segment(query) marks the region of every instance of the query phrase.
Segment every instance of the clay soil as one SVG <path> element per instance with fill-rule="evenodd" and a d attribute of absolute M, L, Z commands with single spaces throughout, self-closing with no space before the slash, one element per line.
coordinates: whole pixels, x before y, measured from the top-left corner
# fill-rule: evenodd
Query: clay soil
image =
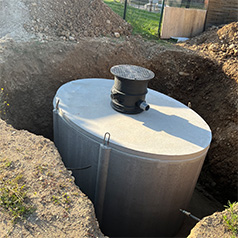
<path fill-rule="evenodd" d="M 195 206 L 194 211 L 199 213 L 199 205 L 216 204 L 214 197 L 224 205 L 229 200 L 237 200 L 237 144 L 238 140 L 237 119 L 237 104 L 238 63 L 237 56 L 238 44 L 237 40 L 238 24 L 234 23 L 211 29 L 185 43 L 177 44 L 150 42 L 130 35 L 130 27 L 107 8 L 102 8 L 102 3 L 98 0 L 92 1 L 94 7 L 88 5 L 88 1 L 77 1 L 82 4 L 75 9 L 70 6 L 74 1 L 57 1 L 56 7 L 52 8 L 53 1 L 23 1 L 30 10 L 29 15 L 24 24 L 24 31 L 35 36 L 25 40 L 28 36 L 22 31 L 25 37 L 24 42 L 11 39 L 1 39 L 0 46 L 0 113 L 3 120 L 12 125 L 15 129 L 1 121 L 0 123 L 1 133 L 0 139 L 1 187 L 4 185 L 4 181 L 13 179 L 19 173 L 24 174 L 21 183 L 27 185 L 28 202 L 36 208 L 35 212 L 27 219 L 15 224 L 11 223 L 11 217 L 2 207 L 0 232 L 3 236 L 7 234 L 11 237 L 92 237 L 103 236 L 98 227 L 91 202 L 80 191 L 73 183 L 73 179 L 65 169 L 57 151 L 52 142 L 46 138 L 53 140 L 52 123 L 52 101 L 57 89 L 63 84 L 74 79 L 87 78 L 113 78 L 109 71 L 112 66 L 118 64 L 133 64 L 145 67 L 155 72 L 155 78 L 150 82 L 149 87 L 166 94 L 186 104 L 191 104 L 193 110 L 202 116 L 212 129 L 213 139 L 199 179 L 199 193 L 211 201 L 203 204 L 201 196 L 194 196 Z M 197 216 L 203 217 L 210 214 L 217 209 L 222 209 L 221 205 L 216 205 L 213 210 L 207 210 Z M 64 194 L 67 193 L 71 202 L 65 204 Z M 66 14 L 69 18 L 59 21 L 60 17 Z M 56 197 L 61 197 L 60 202 L 54 202 Z M 120 38 L 115 37 L 116 32 L 120 34 Z M 47 9 L 51 11 L 51 15 L 47 14 Z M 20 131 L 16 129 L 24 129 L 29 131 Z M 88 14 L 80 16 L 85 13 L 88 8 Z M 7 3 L 15 4 L 14 0 Z M 46 137 L 33 135 L 29 132 Z M 84 18 L 89 20 L 82 23 Z M 101 37 L 106 35 L 111 37 Z"/>

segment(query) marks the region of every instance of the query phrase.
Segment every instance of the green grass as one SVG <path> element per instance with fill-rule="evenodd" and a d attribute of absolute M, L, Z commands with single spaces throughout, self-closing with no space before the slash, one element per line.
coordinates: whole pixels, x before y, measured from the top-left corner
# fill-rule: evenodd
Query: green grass
<path fill-rule="evenodd" d="M 67 212 L 70 209 L 71 205 L 71 200 L 68 194 L 66 193 L 61 193 L 59 190 L 57 194 L 58 195 L 53 195 L 51 198 L 52 201 L 56 204 L 63 206 Z"/>
<path fill-rule="evenodd" d="M 225 206 L 229 212 L 229 216 L 225 215 L 223 217 L 225 224 L 230 231 L 232 232 L 232 237 L 230 238 L 237 237 L 238 233 L 238 214 L 234 212 L 234 207 L 236 203 L 231 203 L 229 200 L 228 202 L 228 206 Z"/>
<path fill-rule="evenodd" d="M 145 38 L 150 39 L 158 39 L 158 28 L 160 16 L 160 14 L 146 11 L 132 7 L 127 5 L 126 20 L 126 21 L 132 25 L 133 29 L 133 34 L 138 34 Z M 124 8 L 124 4 L 119 3 L 112 0 L 104 0 L 105 3 L 116 13 L 120 16 L 123 17 Z"/>
<path fill-rule="evenodd" d="M 0 206 L 6 210 L 12 217 L 12 222 L 15 222 L 14 223 L 19 219 L 23 219 L 27 217 L 30 214 L 36 210 L 32 206 L 27 203 L 26 202 L 27 197 L 27 193 L 25 189 L 25 185 L 20 185 L 20 179 L 21 181 L 23 175 L 19 174 L 12 180 L 1 180 L 0 195 Z M 5 164 L 6 168 L 7 167 L 11 166 L 9 164 Z"/>

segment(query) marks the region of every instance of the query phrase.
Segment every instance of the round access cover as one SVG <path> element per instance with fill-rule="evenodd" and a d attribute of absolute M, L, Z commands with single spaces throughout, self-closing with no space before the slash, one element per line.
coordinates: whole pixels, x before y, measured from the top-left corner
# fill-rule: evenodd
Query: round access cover
<path fill-rule="evenodd" d="M 123 78 L 130 80 L 148 80 L 152 79 L 155 75 L 153 72 L 145 68 L 139 66 L 131 65 L 115 65 L 117 66 L 113 66 L 110 71 L 111 71 L 112 74 L 118 77 Z"/>

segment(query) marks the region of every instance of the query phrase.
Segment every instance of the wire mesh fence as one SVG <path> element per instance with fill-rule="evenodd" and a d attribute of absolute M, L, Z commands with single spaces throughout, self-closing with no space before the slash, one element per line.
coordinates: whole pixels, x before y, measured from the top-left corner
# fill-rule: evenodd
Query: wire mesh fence
<path fill-rule="evenodd" d="M 160 16 L 160 12 L 158 11 L 154 11 L 146 10 L 144 5 L 148 4 L 148 0 L 127 0 L 127 5 L 125 1 L 126 0 L 104 0 L 105 3 L 115 12 L 123 18 L 129 23 L 133 26 L 133 33 L 135 34 L 139 34 L 147 38 L 157 38 L 158 34 L 158 27 Z"/>
<path fill-rule="evenodd" d="M 205 9 L 208 4 L 208 0 L 164 0 L 116 0 L 114 1 L 119 1 L 120 3 L 125 4 L 125 3 L 130 6 L 144 10 L 152 12 L 161 12 L 161 10 L 163 2 L 164 2 L 165 6 L 170 7 L 189 8 L 201 9 Z"/>
<path fill-rule="evenodd" d="M 103 0 L 109 7 L 133 26 L 133 34 L 139 34 L 145 37 L 150 38 L 156 38 L 158 37 L 162 20 L 162 16 L 164 7 L 190 8 L 201 9 L 206 9 L 208 4 L 208 0 Z"/>
<path fill-rule="evenodd" d="M 208 0 L 166 0 L 166 4 L 171 7 L 187 8 L 202 9 L 206 9 L 206 8 L 208 4 Z"/>

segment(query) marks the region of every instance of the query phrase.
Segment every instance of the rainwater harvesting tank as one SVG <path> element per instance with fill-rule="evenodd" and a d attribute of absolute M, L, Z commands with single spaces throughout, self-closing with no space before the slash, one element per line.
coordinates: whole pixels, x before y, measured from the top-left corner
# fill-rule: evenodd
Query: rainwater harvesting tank
<path fill-rule="evenodd" d="M 77 185 L 91 200 L 94 204 L 97 217 L 102 230 L 107 236 L 132 237 L 171 237 L 177 233 L 183 221 L 184 215 L 180 213 L 179 209 L 186 209 L 189 203 L 211 141 L 211 130 L 204 120 L 195 112 L 181 103 L 161 93 L 148 89 L 146 100 L 150 106 L 150 110 L 137 114 L 125 114 L 115 111 L 110 104 L 110 93 L 113 86 L 113 80 L 92 78 L 72 81 L 61 86 L 56 93 L 54 100 L 54 141 L 61 155 L 66 167 L 72 170 Z"/>

